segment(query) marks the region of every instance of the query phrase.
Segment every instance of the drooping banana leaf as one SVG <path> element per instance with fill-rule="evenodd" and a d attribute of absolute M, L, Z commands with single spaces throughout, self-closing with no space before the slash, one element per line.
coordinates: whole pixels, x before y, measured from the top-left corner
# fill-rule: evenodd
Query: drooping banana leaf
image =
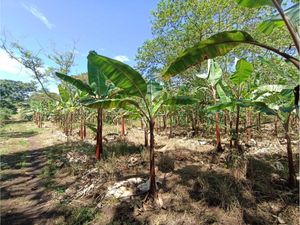
<path fill-rule="evenodd" d="M 273 0 L 234 0 L 241 6 L 251 8 L 266 6 L 266 5 L 269 6 L 274 6 L 273 2 L 271 1 Z M 282 0 L 280 0 L 281 3 Z"/>
<path fill-rule="evenodd" d="M 84 92 L 90 93 L 89 94 L 94 96 L 95 94 L 90 86 L 86 84 L 80 80 L 70 77 L 72 76 L 65 75 L 61 73 L 56 72 L 55 75 L 61 79 L 67 82 L 76 87 L 80 90 Z"/>
<path fill-rule="evenodd" d="M 97 133 L 97 129 L 95 125 L 88 123 L 85 125 L 95 133 Z"/>
<path fill-rule="evenodd" d="M 208 64 L 210 65 L 209 70 L 208 81 L 212 84 L 210 85 L 214 86 L 218 83 L 222 76 L 222 70 L 219 64 L 216 62 L 212 60 L 208 60 Z"/>
<path fill-rule="evenodd" d="M 141 74 L 129 66 L 121 62 L 98 54 L 94 51 L 90 51 L 88 56 L 88 60 L 90 67 L 96 68 L 109 80 L 117 87 L 126 90 L 127 96 L 137 96 L 144 97 L 147 92 L 147 85 Z"/>
<path fill-rule="evenodd" d="M 282 18 L 278 13 L 267 20 L 260 23 L 258 27 L 257 26 L 257 30 L 264 33 L 268 35 L 271 34 L 275 27 L 280 28 L 285 26 L 285 24 Z M 300 18 L 300 14 L 299 3 L 297 3 L 292 6 L 284 11 L 286 17 L 288 18 L 296 32 L 299 34 Z"/>
<path fill-rule="evenodd" d="M 189 105 L 194 104 L 198 102 L 198 99 L 193 98 L 188 96 L 170 96 L 172 97 L 167 97 L 164 99 L 160 99 L 160 101 L 156 102 L 153 107 L 151 111 L 152 116 L 155 116 L 156 114 L 163 105 L 173 106 L 182 105 Z"/>
<path fill-rule="evenodd" d="M 178 58 L 173 61 L 163 74 L 163 78 L 167 79 L 179 73 L 184 71 L 189 68 L 203 61 L 208 59 L 212 59 L 218 56 L 222 56 L 228 53 L 234 48 L 239 45 L 243 43 L 257 43 L 247 32 L 236 30 L 232 31 L 227 31 L 216 34 L 205 40 L 201 41 L 192 47 L 185 50 Z"/>
<path fill-rule="evenodd" d="M 99 100 L 93 100 L 85 103 L 85 107 L 86 106 L 90 108 L 101 108 L 108 109 L 117 108 L 121 108 L 128 104 L 135 105 L 133 106 L 138 106 L 138 103 L 135 101 L 131 99 L 101 99 Z"/>
<path fill-rule="evenodd" d="M 232 108 L 236 106 L 236 103 L 233 101 L 229 101 L 231 102 L 224 102 L 215 104 L 211 106 L 208 106 L 206 109 L 209 111 L 217 111 L 224 110 L 228 108 Z"/>
<path fill-rule="evenodd" d="M 197 103 L 198 101 L 197 99 L 187 96 L 174 96 L 169 98 L 164 101 L 164 105 L 188 105 Z"/>
<path fill-rule="evenodd" d="M 275 92 L 279 92 L 277 93 L 284 91 L 282 90 L 288 89 L 292 90 L 293 88 L 291 86 L 287 85 L 261 85 L 263 86 L 259 86 L 256 90 L 257 93 L 266 92 L 271 92 L 269 93 Z"/>

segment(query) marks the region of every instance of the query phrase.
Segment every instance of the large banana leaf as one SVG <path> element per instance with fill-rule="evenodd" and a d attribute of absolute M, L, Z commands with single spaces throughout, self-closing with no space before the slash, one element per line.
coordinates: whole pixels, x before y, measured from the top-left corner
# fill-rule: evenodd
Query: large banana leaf
<path fill-rule="evenodd" d="M 156 116 L 155 115 L 163 105 L 173 106 L 182 105 L 189 105 L 197 103 L 198 101 L 197 99 L 187 96 L 171 96 L 173 97 L 169 97 L 166 99 L 162 99 L 154 104 L 154 105 L 151 111 L 152 116 Z"/>
<path fill-rule="evenodd" d="M 236 30 L 232 31 L 227 31 L 216 34 L 205 40 L 201 41 L 192 47 L 187 49 L 176 59 L 175 59 L 165 71 L 163 75 L 164 79 L 168 79 L 173 76 L 184 71 L 189 68 L 205 60 L 214 58 L 218 56 L 222 56 L 228 53 L 234 48 L 239 45 L 243 43 L 257 43 L 247 32 Z"/>
<path fill-rule="evenodd" d="M 274 29 L 274 28 L 278 27 L 278 28 L 286 26 L 282 18 L 278 13 L 267 20 L 260 23 L 258 27 L 257 26 L 257 30 L 264 33 L 268 35 L 271 34 Z M 285 15 L 289 20 L 299 35 L 300 18 L 300 14 L 299 3 L 298 3 L 296 4 L 295 4 L 286 10 L 284 11 Z"/>
<path fill-rule="evenodd" d="M 284 91 L 282 90 L 288 89 L 292 90 L 294 88 L 288 85 L 261 85 L 263 86 L 259 86 L 256 90 L 256 92 L 279 92 L 277 93 Z"/>
<path fill-rule="evenodd" d="M 147 94 L 149 97 L 149 99 L 152 103 L 154 99 L 160 95 L 163 89 L 163 88 L 158 82 L 151 80 L 150 79 L 147 83 Z"/>
<path fill-rule="evenodd" d="M 93 124 L 88 123 L 86 124 L 88 128 L 89 128 L 95 133 L 97 133 L 97 129 L 95 125 Z"/>
<path fill-rule="evenodd" d="M 268 115 L 277 115 L 276 111 L 270 108 L 266 103 L 262 102 L 253 102 L 252 105 L 253 105 L 255 109 Z"/>
<path fill-rule="evenodd" d="M 268 115 L 276 115 L 276 111 L 270 108 L 267 104 L 263 102 L 259 102 L 248 100 L 240 100 L 236 101 L 233 101 L 216 104 L 211 106 L 207 107 L 207 110 L 212 111 L 218 111 L 223 110 L 228 108 L 232 108 L 238 105 L 241 107 L 254 107 L 255 109 L 267 114 Z"/>
<path fill-rule="evenodd" d="M 197 103 L 198 101 L 197 99 L 187 96 L 175 96 L 171 97 L 164 101 L 164 104 L 167 105 L 188 105 Z"/>
<path fill-rule="evenodd" d="M 100 55 L 98 55 L 95 51 L 91 51 L 88 56 L 88 60 L 90 68 L 98 68 L 93 70 L 97 71 L 95 72 L 99 71 L 109 80 L 117 87 L 126 90 L 128 96 L 133 96 L 131 95 L 143 97 L 147 94 L 147 87 L 146 83 L 141 74 L 129 66 L 119 61 Z"/>
<path fill-rule="evenodd" d="M 236 106 L 236 103 L 233 101 L 229 101 L 231 102 L 223 102 L 215 104 L 211 106 L 208 106 L 206 109 L 210 111 L 217 111 L 224 110 L 228 108 L 232 108 Z"/>
<path fill-rule="evenodd" d="M 95 94 L 90 86 L 86 84 L 80 80 L 79 80 L 67 75 L 65 75 L 61 73 L 56 72 L 55 75 L 61 79 L 67 82 L 76 87 L 80 90 L 84 92 L 90 93 L 89 94 L 94 96 Z"/>
<path fill-rule="evenodd" d="M 106 84 L 106 78 L 100 68 L 93 63 L 93 62 L 88 59 L 88 81 L 91 87 L 93 87 L 98 96 L 106 96 L 107 91 L 108 87 Z"/>
<path fill-rule="evenodd" d="M 69 91 L 60 84 L 58 86 L 59 94 L 61 98 L 61 100 L 65 103 L 69 101 L 70 99 L 70 95 Z"/>
<path fill-rule="evenodd" d="M 270 6 L 274 6 L 273 2 L 271 1 L 273 0 L 234 0 L 241 6 L 251 8 L 259 7 L 267 5 Z"/>
<path fill-rule="evenodd" d="M 254 69 L 252 64 L 248 62 L 244 59 L 240 59 L 237 63 L 236 66 L 236 70 L 234 74 L 232 75 L 231 75 L 230 79 L 234 84 L 239 85 L 248 79 L 251 75 Z"/>
<path fill-rule="evenodd" d="M 212 86 L 214 86 L 218 83 L 222 76 L 222 70 L 219 64 L 216 62 L 212 60 L 209 60 L 208 62 L 209 66 L 210 64 L 209 71 L 208 79 Z"/>
<path fill-rule="evenodd" d="M 90 108 L 101 108 L 108 109 L 117 108 L 121 108 L 125 106 L 126 105 L 130 104 L 135 106 L 139 106 L 139 104 L 135 101 L 131 99 L 101 99 L 99 100 L 92 100 L 88 102 L 84 103 L 86 104 L 84 105 Z"/>
<path fill-rule="evenodd" d="M 219 82 L 216 86 L 216 90 L 218 95 L 220 99 L 220 102 L 230 102 L 230 100 L 231 100 L 229 96 L 233 94 L 232 93 L 228 93 L 229 89 L 227 90 L 222 83 L 223 82 Z"/>

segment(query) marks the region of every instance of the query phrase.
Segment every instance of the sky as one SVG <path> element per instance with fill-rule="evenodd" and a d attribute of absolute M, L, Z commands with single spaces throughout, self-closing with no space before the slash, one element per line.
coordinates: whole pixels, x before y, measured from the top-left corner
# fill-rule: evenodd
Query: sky
<path fill-rule="evenodd" d="M 42 0 L 0 0 L 0 14 L 1 38 L 5 37 L 9 41 L 16 41 L 23 46 L 32 51 L 39 54 L 45 63 L 45 67 L 50 66 L 51 62 L 45 56 L 55 49 L 56 51 L 63 52 L 70 50 L 75 44 L 76 52 L 75 65 L 70 73 L 75 74 L 87 71 L 87 62 L 86 58 L 89 51 L 94 50 L 103 55 L 119 60 L 132 66 L 136 65 L 134 59 L 138 49 L 146 40 L 151 38 L 151 10 L 155 10 L 158 0 Z M 5 79 L 18 80 L 26 82 L 32 79 L 31 72 L 23 67 L 15 61 L 9 58 L 5 51 L 0 48 L 0 79 Z M 51 91 L 57 92 L 56 84 L 51 81 L 48 87 Z"/>

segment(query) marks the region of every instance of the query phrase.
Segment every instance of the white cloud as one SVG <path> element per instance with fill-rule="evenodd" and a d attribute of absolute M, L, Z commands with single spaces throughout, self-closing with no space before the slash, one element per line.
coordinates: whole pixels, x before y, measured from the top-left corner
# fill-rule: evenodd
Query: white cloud
<path fill-rule="evenodd" d="M 32 71 L 26 68 L 21 64 L 17 61 L 11 58 L 10 57 L 5 51 L 5 50 L 0 49 L 0 79 L 5 79 L 18 81 L 27 82 L 34 80 Z M 48 82 L 43 84 L 52 92 L 58 93 L 57 86 L 57 85 L 54 79 L 48 79 Z M 44 68 L 38 68 L 38 70 L 42 73 L 43 73 L 47 70 Z"/>
<path fill-rule="evenodd" d="M 29 12 L 38 19 L 45 25 L 46 25 L 48 29 L 51 29 L 56 26 L 50 22 L 43 13 L 38 10 L 37 7 L 23 3 L 22 2 L 22 6 Z"/>
<path fill-rule="evenodd" d="M 128 57 L 123 55 L 120 55 L 116 56 L 113 58 L 121 62 L 125 62 L 130 61 Z"/>
<path fill-rule="evenodd" d="M 21 64 L 17 61 L 11 58 L 10 57 L 4 50 L 0 50 L 0 72 L 10 74 L 16 76 L 16 75 L 21 77 L 30 79 L 32 74 L 32 72 L 28 69 L 27 69 Z"/>

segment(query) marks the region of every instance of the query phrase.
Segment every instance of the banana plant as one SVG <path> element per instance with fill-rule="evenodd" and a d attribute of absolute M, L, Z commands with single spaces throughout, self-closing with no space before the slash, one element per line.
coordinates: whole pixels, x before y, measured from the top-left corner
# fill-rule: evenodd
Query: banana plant
<path fill-rule="evenodd" d="M 60 115 L 63 117 L 63 122 L 64 132 L 68 138 L 70 134 L 71 135 L 72 135 L 72 131 L 73 115 L 76 109 L 76 102 L 73 96 L 73 93 L 65 86 L 61 84 L 59 86 L 58 84 L 59 96 L 60 97 L 57 105 L 57 109 L 64 115 Z"/>
<path fill-rule="evenodd" d="M 284 129 L 286 141 L 287 141 L 286 146 L 288 161 L 289 174 L 288 181 L 289 186 L 296 187 L 297 182 L 295 168 L 293 162 L 293 155 L 292 151 L 291 138 L 289 129 L 290 119 L 291 115 L 295 109 L 294 108 L 293 94 L 293 90 L 290 86 L 282 85 L 264 85 L 257 90 L 258 97 L 257 100 L 262 102 L 254 102 L 254 106 L 260 111 L 269 115 L 273 115 L 277 117 L 281 123 Z"/>
<path fill-rule="evenodd" d="M 201 79 L 204 78 L 207 80 L 209 84 L 209 88 L 207 89 L 212 95 L 214 103 L 215 105 L 217 102 L 217 97 L 218 99 L 217 92 L 217 87 L 219 86 L 218 84 L 220 81 L 222 77 L 222 70 L 219 64 L 216 62 L 212 60 L 208 60 L 208 69 L 207 74 L 203 74 L 196 76 Z M 219 113 L 217 112 L 215 112 L 215 126 L 216 140 L 217 144 L 216 149 L 217 152 L 223 152 L 223 150 L 221 144 L 221 138 L 219 124 Z"/>
<path fill-rule="evenodd" d="M 103 127 L 103 110 L 109 108 L 117 106 L 108 100 L 114 96 L 115 96 L 118 91 L 112 83 L 107 80 L 106 76 L 102 73 L 101 69 L 96 66 L 93 55 L 95 55 L 95 52 L 91 52 L 88 56 L 88 84 L 79 79 L 76 79 L 70 76 L 60 73 L 56 72 L 56 76 L 62 80 L 74 86 L 81 91 L 85 93 L 83 98 L 81 100 L 89 103 L 101 100 L 108 102 L 106 103 L 110 102 L 110 104 L 105 104 L 101 107 L 97 107 L 97 126 L 96 147 L 96 159 L 100 160 L 102 154 L 103 148 L 103 137 L 102 133 Z M 109 78 L 113 81 L 119 78 Z M 122 79 L 120 87 L 124 87 L 122 85 Z"/>
<path fill-rule="evenodd" d="M 140 73 L 129 66 L 123 63 L 113 59 L 100 55 L 95 52 L 90 52 L 88 57 L 95 70 L 101 71 L 104 76 L 117 87 L 121 89 L 121 95 L 119 92 L 119 98 L 113 99 L 102 99 L 87 103 L 87 106 L 93 108 L 100 108 L 110 106 L 110 107 L 125 108 L 129 105 L 134 106 L 138 112 L 147 122 L 149 126 L 150 138 L 150 145 L 149 149 L 150 153 L 150 186 L 148 194 L 148 198 L 153 200 L 157 198 L 157 192 L 155 174 L 154 140 L 154 135 L 155 119 L 157 114 L 162 106 L 168 104 L 168 105 L 175 104 L 193 104 L 195 100 L 186 96 L 168 96 L 163 93 L 163 88 L 159 83 L 152 81 L 146 82 Z"/>
<path fill-rule="evenodd" d="M 205 40 L 200 41 L 192 47 L 187 49 L 172 62 L 169 65 L 164 72 L 163 77 L 167 79 L 205 60 L 214 58 L 218 56 L 223 56 L 241 44 L 249 44 L 264 48 L 273 52 L 281 56 L 293 64 L 300 70 L 300 61 L 295 57 L 263 43 L 261 43 L 254 39 L 251 35 L 244 31 L 240 30 L 234 30 L 232 31 L 227 31 L 218 33 Z M 290 19 L 282 9 L 279 2 L 276 0 L 266 0 L 262 1 L 252 0 L 236 0 L 237 3 L 242 6 L 251 8 L 265 6 L 272 6 L 276 8 L 282 18 L 271 19 L 275 24 L 275 21 L 283 21 L 288 29 L 299 54 L 299 46 L 300 40 L 297 32 L 297 28 L 299 25 L 299 9 L 298 4 L 292 6 L 293 12 Z M 260 24 L 258 31 L 265 32 L 266 23 L 271 21 L 267 20 L 264 24 Z M 286 12 L 290 14 L 290 9 Z M 290 20 L 295 21 L 291 24 Z"/>
<path fill-rule="evenodd" d="M 300 63 L 299 59 L 278 49 L 256 40 L 247 32 L 240 30 L 234 30 L 232 31 L 227 31 L 218 33 L 205 40 L 200 41 L 192 47 L 186 49 L 175 59 L 170 63 L 164 71 L 162 77 L 165 79 L 169 79 L 177 74 L 183 72 L 189 68 L 198 64 L 208 59 L 212 59 L 216 57 L 225 55 L 238 46 L 242 44 L 247 44 L 257 46 L 271 51 L 284 58 L 289 62 L 290 62 L 300 71 Z M 264 22 L 258 27 L 258 31 L 266 33 L 271 32 L 266 28 L 269 25 L 280 27 L 284 23 L 288 30 L 299 55 L 300 41 L 298 29 L 300 23 L 299 14 L 300 16 L 299 7 L 299 3 L 284 11 L 280 5 L 281 1 L 277 0 L 236 0 L 237 4 L 243 7 L 253 8 L 256 7 L 269 6 L 274 7 L 278 10 L 278 15 L 274 15 L 274 17 Z M 299 86 L 296 86 L 294 92 L 295 104 L 299 96 Z M 298 110 L 297 104 L 295 106 L 296 110 Z"/>
<path fill-rule="evenodd" d="M 234 139 L 234 143 L 235 147 L 239 148 L 239 129 L 240 107 L 245 105 L 241 104 L 244 100 L 251 101 L 251 91 L 248 86 L 252 84 L 248 82 L 250 77 L 254 70 L 253 65 L 244 59 L 236 60 L 236 69 L 234 73 L 229 77 L 228 83 L 223 80 L 220 81 L 217 86 L 217 92 L 220 98 L 220 102 L 212 106 L 208 107 L 209 110 L 223 110 L 228 109 L 226 110 L 232 111 L 236 108 L 236 116 L 235 131 L 232 137 Z"/>
<path fill-rule="evenodd" d="M 293 157 L 291 145 L 291 138 L 289 132 L 289 125 L 291 113 L 295 110 L 293 106 L 293 89 L 291 85 L 264 85 L 256 87 L 250 91 L 243 91 L 243 82 L 248 80 L 252 72 L 251 66 L 242 59 L 237 64 L 237 71 L 230 78 L 231 82 L 239 86 L 236 93 L 230 92 L 229 88 L 225 88 L 221 85 L 218 91 L 221 98 L 221 102 L 213 106 L 207 107 L 211 110 L 220 110 L 237 108 L 237 119 L 239 118 L 238 113 L 240 107 L 251 107 L 259 111 L 268 115 L 272 115 L 277 117 L 281 123 L 284 129 L 285 133 L 285 137 L 287 141 L 287 153 L 288 159 L 289 175 L 288 182 L 290 186 L 294 187 L 296 184 L 296 178 L 295 171 L 293 163 Z M 238 119 L 237 121 L 236 128 L 238 133 Z M 244 71 L 241 73 L 237 72 L 239 71 Z M 235 90 L 232 86 L 231 90 Z M 244 66 L 241 65 L 243 61 Z M 246 72 L 245 68 L 249 71 L 247 72 Z M 242 70 L 241 67 L 245 67 Z"/>

